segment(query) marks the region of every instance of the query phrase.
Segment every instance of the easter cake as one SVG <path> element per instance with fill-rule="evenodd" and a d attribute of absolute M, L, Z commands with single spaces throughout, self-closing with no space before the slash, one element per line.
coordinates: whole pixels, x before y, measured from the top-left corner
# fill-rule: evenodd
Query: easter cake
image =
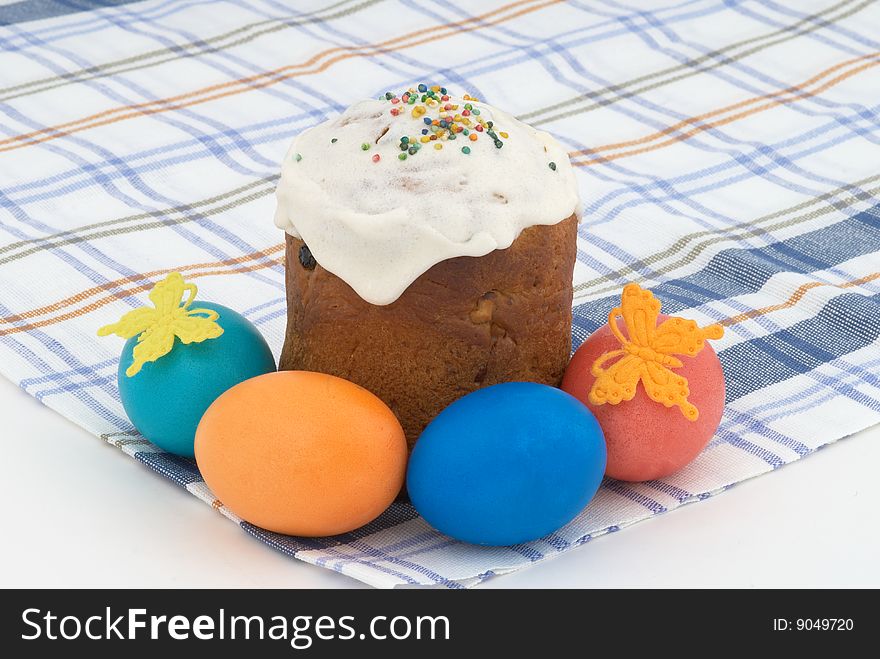
<path fill-rule="evenodd" d="M 358 102 L 338 117 L 298 134 L 286 155 L 277 192 L 276 225 L 286 231 L 287 330 L 279 368 L 322 372 L 349 379 L 378 395 L 399 417 L 411 447 L 430 419 L 455 400 L 478 388 L 508 381 L 530 381 L 558 386 L 570 357 L 572 276 L 575 261 L 579 204 L 576 181 L 567 154 L 553 138 L 476 99 L 452 97 L 444 87 L 420 85 L 401 94 Z"/>

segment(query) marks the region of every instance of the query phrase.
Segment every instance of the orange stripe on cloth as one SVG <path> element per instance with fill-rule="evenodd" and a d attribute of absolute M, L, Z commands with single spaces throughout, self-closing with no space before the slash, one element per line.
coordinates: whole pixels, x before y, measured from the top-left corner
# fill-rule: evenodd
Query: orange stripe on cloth
<path fill-rule="evenodd" d="M 773 108 L 818 95 L 845 80 L 857 74 L 880 64 L 880 52 L 867 55 L 845 61 L 826 69 L 804 82 L 772 94 L 768 94 L 752 98 L 699 115 L 689 118 L 656 132 L 637 139 L 604 145 L 572 152 L 568 155 L 574 158 L 584 155 L 597 157 L 577 160 L 571 164 L 580 167 L 590 166 L 660 149 L 670 145 L 682 142 L 702 132 L 746 118 Z M 806 89 L 835 72 L 859 62 L 865 63 L 840 74 L 813 89 Z M 608 155 L 595 155 L 602 152 L 651 143 L 657 142 L 644 147 Z M 763 102 L 770 101 L 754 107 L 707 123 L 703 123 L 708 119 Z M 665 137 L 671 138 L 659 142 L 655 141 Z M 791 95 L 786 98 L 779 98 L 785 95 Z M 681 131 L 691 125 L 689 130 Z"/>
<path fill-rule="evenodd" d="M 0 323 L 15 326 L 0 329 L 0 336 L 36 329 L 81 316 L 112 302 L 151 289 L 153 285 L 152 278 L 176 271 L 185 272 L 188 279 L 250 272 L 283 264 L 283 258 L 273 258 L 269 255 L 284 251 L 284 244 L 239 257 L 210 263 L 192 264 L 148 272 L 136 276 L 120 279 L 85 290 L 55 303 L 0 319 Z M 18 323 L 75 305 L 97 296 L 103 293 L 108 293 L 77 309 L 46 319 L 23 324 Z M 136 284 L 124 288 L 125 284 Z M 190 272 L 194 270 L 205 270 L 200 272 Z"/>
<path fill-rule="evenodd" d="M 839 284 L 832 284 L 816 281 L 804 284 L 794 291 L 786 301 L 746 312 L 717 321 L 720 325 L 729 326 L 795 306 L 801 301 L 809 290 L 819 287 L 830 286 L 841 289 L 846 289 L 864 284 L 880 278 L 880 271 Z M 36 329 L 81 316 L 114 301 L 130 295 L 149 290 L 152 286 L 152 282 L 148 280 L 128 289 L 99 298 L 88 305 L 67 313 L 25 325 L 16 326 L 0 330 L 0 336 Z M 209 264 L 196 264 L 174 268 L 154 271 L 135 277 L 117 280 L 122 283 L 138 281 L 175 271 L 186 272 L 190 270 L 223 265 L 232 265 L 280 251 L 284 250 L 284 244 L 263 251 L 237 259 Z M 40 315 L 47 310 L 57 310 L 112 287 L 113 283 L 88 290 L 54 304 L 44 307 L 1 319 L 0 322 L 11 323 Z M 187 274 L 187 279 L 243 273 L 283 264 L 283 258 L 268 259 L 261 263 L 221 270 L 215 269 Z"/>
<path fill-rule="evenodd" d="M 808 291 L 819 287 L 832 286 L 836 288 L 845 289 L 858 286 L 880 278 L 880 272 L 876 272 L 860 278 L 839 284 L 831 284 L 823 282 L 809 282 L 799 287 L 785 302 L 756 309 L 719 321 L 720 325 L 727 326 L 736 324 L 781 310 L 793 307 L 805 296 Z"/>
<path fill-rule="evenodd" d="M 320 73 L 334 64 L 351 58 L 373 56 L 397 51 L 498 24 L 561 2 L 563 0 L 546 0 L 535 4 L 535 0 L 518 0 L 518 1 L 472 18 L 420 30 L 375 44 L 353 47 L 335 47 L 317 54 L 300 64 L 289 65 L 236 80 L 209 86 L 187 93 L 144 103 L 122 106 L 53 126 L 0 140 L 0 153 L 52 140 L 86 130 L 136 117 L 145 116 L 176 110 L 265 87 L 296 77 Z M 336 54 L 316 67 L 318 61 L 332 54 Z M 412 41 L 417 37 L 428 34 L 434 35 Z M 492 20 L 488 19 L 499 14 L 505 14 Z M 514 11 L 510 11 L 522 5 L 529 5 Z"/>

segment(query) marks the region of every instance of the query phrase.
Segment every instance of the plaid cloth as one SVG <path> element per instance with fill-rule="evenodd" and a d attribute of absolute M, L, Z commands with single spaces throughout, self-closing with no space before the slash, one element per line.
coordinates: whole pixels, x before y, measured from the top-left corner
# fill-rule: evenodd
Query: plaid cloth
<path fill-rule="evenodd" d="M 880 4 L 857 0 L 818 0 L 807 2 L 688 0 L 608 2 L 411 0 L 342 0 L 332 4 L 195 0 L 2 2 L 0 6 L 0 370 L 37 399 L 187 489 L 278 551 L 381 587 L 420 583 L 460 588 L 546 559 L 604 534 L 724 490 L 738 481 L 767 472 L 880 421 L 880 105 Z M 201 297 L 235 307 L 260 328 L 278 355 L 285 323 L 281 234 L 272 225 L 273 191 L 284 150 L 296 133 L 341 111 L 348 103 L 425 80 L 473 93 L 552 133 L 571 152 L 586 205 L 576 266 L 575 344 L 602 324 L 625 282 L 636 281 L 656 292 L 666 311 L 727 326 L 724 339 L 716 343 L 727 376 L 728 406 L 717 435 L 695 462 L 668 479 L 637 484 L 607 481 L 587 509 L 568 526 L 537 542 L 503 549 L 463 545 L 431 530 L 408 505 L 396 504 L 368 527 L 335 538 L 303 539 L 268 533 L 239 520 L 212 497 L 192 461 L 161 452 L 140 437 L 123 414 L 115 382 L 119 343 L 94 336 L 97 328 L 144 302 L 144 292 L 171 270 L 198 282 Z"/>

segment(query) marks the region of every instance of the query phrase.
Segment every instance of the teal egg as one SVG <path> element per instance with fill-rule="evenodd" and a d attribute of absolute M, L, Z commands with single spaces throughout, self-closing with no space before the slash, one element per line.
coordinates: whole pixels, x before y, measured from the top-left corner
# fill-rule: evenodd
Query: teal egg
<path fill-rule="evenodd" d="M 222 305 L 198 300 L 197 307 L 211 309 L 219 313 L 218 323 L 224 330 L 221 336 L 198 343 L 184 344 L 177 338 L 171 351 L 154 362 L 147 362 L 138 373 L 130 377 L 124 372 L 132 363 L 137 337 L 127 340 L 120 358 L 118 379 L 121 402 L 131 422 L 144 437 L 164 450 L 184 457 L 193 457 L 195 432 L 201 417 L 214 400 L 231 387 L 245 380 L 277 370 L 269 345 L 254 325 L 240 314 Z"/>

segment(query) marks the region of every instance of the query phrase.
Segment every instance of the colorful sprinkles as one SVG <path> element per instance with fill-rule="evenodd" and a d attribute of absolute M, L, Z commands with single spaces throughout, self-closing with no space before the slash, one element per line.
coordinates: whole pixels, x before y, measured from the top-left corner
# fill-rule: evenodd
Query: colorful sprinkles
<path fill-rule="evenodd" d="M 481 136 L 486 136 L 491 140 L 496 148 L 502 148 L 504 144 L 503 140 L 508 138 L 508 133 L 502 131 L 496 132 L 494 123 L 483 119 L 479 108 L 473 104 L 479 100 L 466 94 L 462 97 L 463 105 L 452 101 L 445 87 L 421 83 L 414 88 L 410 88 L 399 95 L 387 91 L 380 99 L 390 103 L 389 115 L 398 117 L 408 112 L 412 118 L 421 120 L 425 127 L 417 135 L 402 135 L 399 139 L 399 160 L 404 160 L 409 156 L 416 156 L 423 145 L 434 143 L 434 150 L 439 151 L 443 149 L 443 142 L 453 141 L 458 137 L 465 137 L 471 142 L 477 142 Z M 471 146 L 465 146 L 460 149 L 463 154 L 470 154 Z M 365 143 L 361 148 L 368 151 L 369 145 Z M 378 157 L 374 156 L 372 162 L 379 162 Z"/>
<path fill-rule="evenodd" d="M 425 125 L 414 135 L 401 135 L 398 144 L 399 149 L 398 160 L 403 161 L 418 154 L 423 146 L 431 143 L 434 151 L 442 151 L 445 142 L 465 138 L 470 143 L 477 143 L 481 137 L 489 138 L 497 149 L 504 147 L 504 141 L 510 136 L 504 131 L 497 131 L 493 121 L 487 121 L 482 117 L 480 108 L 474 105 L 479 100 L 465 93 L 459 102 L 452 100 L 445 87 L 421 83 L 399 95 L 387 91 L 379 100 L 390 103 L 389 114 L 394 117 L 404 116 L 407 112 L 412 118 L 421 120 L 420 125 Z M 471 154 L 472 146 L 467 144 L 459 148 L 463 155 Z M 372 146 L 368 141 L 359 145 L 362 151 L 370 151 Z M 374 153 L 370 156 L 373 163 L 378 163 L 382 160 L 380 154 Z M 303 157 L 299 152 L 293 155 L 295 162 L 300 162 Z M 549 166 L 551 170 L 556 171 L 556 164 L 550 161 Z M 339 138 L 333 137 L 330 141 L 334 145 Z"/>

